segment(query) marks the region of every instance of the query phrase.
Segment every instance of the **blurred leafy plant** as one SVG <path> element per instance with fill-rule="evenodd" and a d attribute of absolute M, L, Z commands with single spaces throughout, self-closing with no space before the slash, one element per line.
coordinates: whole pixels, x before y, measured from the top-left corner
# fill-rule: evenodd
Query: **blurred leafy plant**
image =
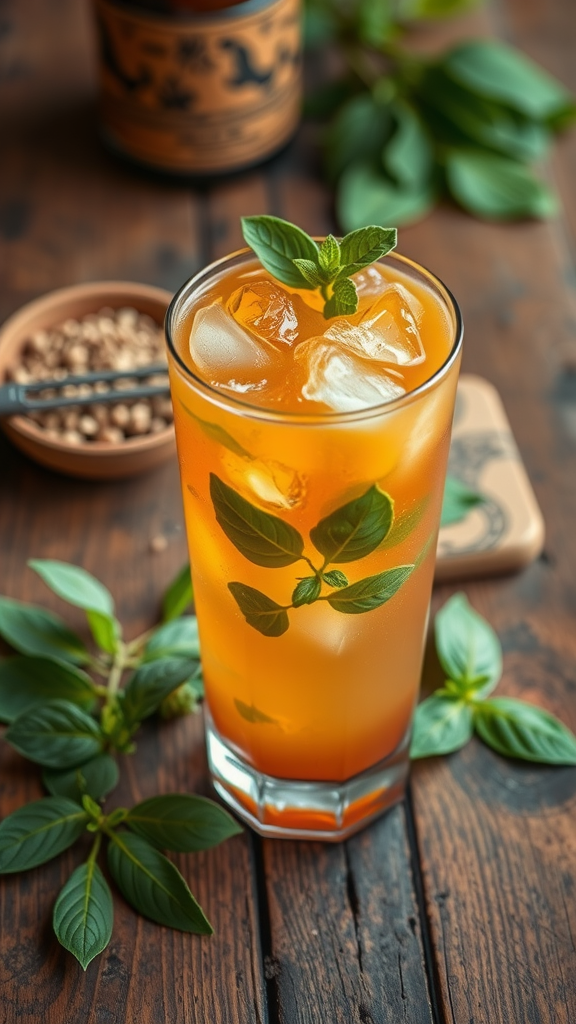
<path fill-rule="evenodd" d="M 425 216 L 445 193 L 465 209 L 479 218 L 505 221 L 525 217 L 547 218 L 559 208 L 553 191 L 530 166 L 547 154 L 552 137 L 576 117 L 574 97 L 557 81 L 520 52 L 498 41 L 487 39 L 468 40 L 433 58 L 419 56 L 400 45 L 405 28 L 413 21 L 455 14 L 473 5 L 469 0 L 307 0 L 306 34 L 308 46 L 314 49 L 329 45 L 337 48 L 344 60 L 344 73 L 307 99 L 308 115 L 330 122 L 323 140 L 326 176 L 335 187 L 337 217 L 346 233 L 370 223 L 407 224 Z"/>
<path fill-rule="evenodd" d="M 194 709 L 203 694 L 196 617 L 184 614 L 192 598 L 190 571 L 185 567 L 163 597 L 163 624 L 125 643 L 110 592 L 84 569 L 62 562 L 42 560 L 29 563 L 51 590 L 64 600 L 84 610 L 98 651 L 93 654 L 56 614 L 6 598 L 0 598 L 0 635 L 19 653 L 0 662 L 0 720 L 9 724 L 3 738 L 25 757 L 43 767 L 42 782 L 50 795 L 20 807 L 0 823 L 0 873 L 14 873 L 42 865 L 67 849 L 87 831 L 94 838 L 87 860 L 76 868 L 57 897 L 52 921 L 58 941 L 76 957 L 84 969 L 109 944 L 113 923 L 112 894 L 97 861 L 102 841 L 107 843 L 108 870 L 125 898 L 137 911 L 156 922 L 188 932 L 210 935 L 213 929 L 176 866 L 160 851 L 192 852 L 206 849 L 241 831 L 232 817 L 215 802 L 192 794 L 170 794 L 150 798 L 129 809 L 118 806 L 105 814 L 102 803 L 120 780 L 115 754 L 134 752 L 134 737 L 142 721 L 157 712 L 168 718 Z"/>

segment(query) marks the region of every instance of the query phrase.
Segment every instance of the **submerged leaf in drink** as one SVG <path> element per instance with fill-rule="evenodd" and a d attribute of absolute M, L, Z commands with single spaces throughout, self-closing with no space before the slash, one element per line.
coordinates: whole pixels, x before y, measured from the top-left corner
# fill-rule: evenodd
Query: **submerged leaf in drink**
<path fill-rule="evenodd" d="M 325 292 L 275 280 L 251 253 L 240 253 L 207 268 L 178 293 L 167 316 L 172 393 L 206 687 L 208 755 L 215 784 L 226 800 L 262 834 L 343 838 L 402 796 L 407 770 L 407 744 L 418 691 L 460 354 L 461 329 L 456 305 L 437 279 L 401 256 L 390 256 L 352 275 L 358 297 L 356 313 L 332 316 Z"/>

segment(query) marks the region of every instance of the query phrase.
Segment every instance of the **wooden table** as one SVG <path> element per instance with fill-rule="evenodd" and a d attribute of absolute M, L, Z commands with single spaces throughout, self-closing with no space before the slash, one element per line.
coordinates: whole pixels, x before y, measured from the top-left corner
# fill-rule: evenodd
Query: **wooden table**
<path fill-rule="evenodd" d="M 210 853 L 176 858 L 216 929 L 210 940 L 170 931 L 138 917 L 117 897 L 112 944 L 86 972 L 54 941 L 50 921 L 54 896 L 76 861 L 73 853 L 23 876 L 4 878 L 1 889 L 0 1021 L 4 1024 L 133 1024 L 249 1024 L 573 1024 L 576 1020 L 575 894 L 576 890 L 576 771 L 507 763 L 474 740 L 461 754 L 415 765 L 407 801 L 344 845 L 260 840 L 248 831 Z M 147 281 L 174 289 L 202 264 L 240 245 L 239 214 L 270 212 L 298 221 L 315 235 L 334 228 L 330 197 L 318 179 L 311 129 L 304 128 L 295 144 L 271 165 L 204 189 L 167 184 L 118 163 L 102 151 L 96 137 L 93 109 L 94 73 L 88 5 L 78 0 L 4 0 L 0 5 L 0 89 L 4 124 L 0 136 L 0 318 L 50 288 L 88 279 L 120 278 Z M 401 235 L 401 251 L 436 269 L 462 303 L 467 329 L 465 368 L 491 378 L 501 393 L 546 520 L 547 538 L 544 554 L 522 574 L 465 586 L 472 602 L 498 629 L 506 655 L 501 692 L 540 702 L 576 729 L 576 470 L 576 355 L 574 293 L 576 246 L 576 135 L 562 139 L 548 170 L 563 195 L 565 214 L 555 222 L 497 226 L 482 224 L 447 206 Z M 59 477 L 29 462 L 2 439 L 0 443 L 1 591 L 19 599 L 59 605 L 25 566 L 29 556 L 68 559 L 99 575 L 114 593 L 129 637 L 155 622 L 161 591 L 186 558 L 177 466 L 123 483 L 92 484 Z M 576 20 L 571 0 L 500 0 L 487 15 L 452 22 L 443 37 L 487 29 L 520 45 L 576 90 Z M 178 789 L 209 793 L 200 719 L 196 717 L 149 728 L 125 768 L 118 803 Z M 2 814 L 41 794 L 37 771 L 4 749 Z M 153 555 L 148 542 L 160 532 L 170 539 L 166 552 Z M 436 608 L 453 590 L 445 586 L 433 596 Z"/>

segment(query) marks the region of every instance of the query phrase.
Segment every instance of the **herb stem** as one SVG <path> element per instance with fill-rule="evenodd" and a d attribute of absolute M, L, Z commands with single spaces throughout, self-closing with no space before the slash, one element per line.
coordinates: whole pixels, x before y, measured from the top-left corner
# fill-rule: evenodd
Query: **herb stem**
<path fill-rule="evenodd" d="M 95 836 L 93 844 L 89 855 L 86 863 L 89 865 L 93 865 L 96 861 L 100 849 L 102 838 L 102 832 L 98 831 Z"/>
<path fill-rule="evenodd" d="M 122 675 L 126 665 L 126 646 L 120 641 L 118 650 L 116 652 L 108 678 L 106 706 L 112 706 L 116 699 Z"/>
<path fill-rule="evenodd" d="M 126 654 L 129 655 L 133 654 L 139 650 L 150 638 L 153 634 L 155 630 L 152 628 L 145 631 L 131 641 L 125 646 Z"/>

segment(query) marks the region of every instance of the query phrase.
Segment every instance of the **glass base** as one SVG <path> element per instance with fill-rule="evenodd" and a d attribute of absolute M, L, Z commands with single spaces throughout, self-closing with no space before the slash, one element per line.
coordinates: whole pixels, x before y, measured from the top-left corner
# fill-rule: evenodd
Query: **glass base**
<path fill-rule="evenodd" d="M 218 733 L 205 705 L 207 753 L 212 780 L 217 792 L 236 814 L 262 836 L 278 838 L 341 841 L 364 827 L 403 797 L 408 774 L 409 760 L 409 733 L 394 753 L 363 772 L 343 782 L 306 781 L 281 779 L 260 773 L 237 754 Z"/>

